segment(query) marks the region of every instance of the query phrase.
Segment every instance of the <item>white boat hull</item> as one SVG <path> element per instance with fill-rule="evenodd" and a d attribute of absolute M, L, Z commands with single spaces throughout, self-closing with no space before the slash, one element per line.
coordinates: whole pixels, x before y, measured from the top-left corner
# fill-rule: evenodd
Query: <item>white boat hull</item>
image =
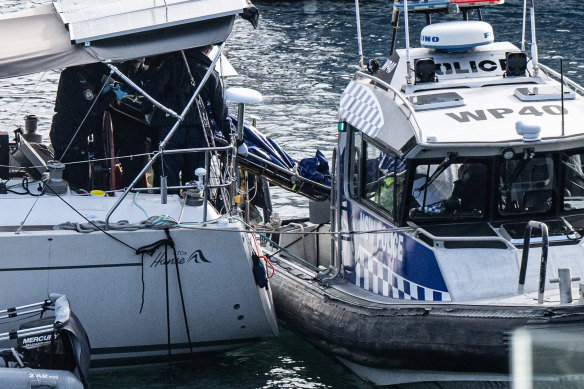
<path fill-rule="evenodd" d="M 125 360 L 129 362 L 147 362 L 168 356 L 166 274 L 168 274 L 168 303 L 170 323 L 170 342 L 173 355 L 190 353 L 190 347 L 195 352 L 222 350 L 277 334 L 277 326 L 271 299 L 271 291 L 257 286 L 252 272 L 251 235 L 240 232 L 242 224 L 234 222 L 224 229 L 212 228 L 170 228 L 170 235 L 175 244 L 178 267 L 171 247 L 162 245 L 151 255 L 137 254 L 135 250 L 167 238 L 164 230 L 154 230 L 94 232 L 85 234 L 74 231 L 53 230 L 48 227 L 31 227 L 18 234 L 14 233 L 15 228 L 4 226 L 5 231 L 0 233 L 0 282 L 3 292 L 2 303 L 6 306 L 22 305 L 54 291 L 70 296 L 71 307 L 76 312 L 87 331 L 92 347 L 92 358 L 94 365 L 107 365 Z M 183 217 L 196 218 L 202 207 L 185 207 Z M 65 213 L 68 208 L 59 206 L 60 200 L 43 196 L 40 202 L 48 202 Z M 186 317 L 184 317 L 177 274 L 177 267 L 180 274 Z M 131 206 L 121 209 L 121 214 L 132 219 Z M 174 206 L 170 200 L 166 214 L 172 214 Z M 188 322 L 191 341 L 189 345 L 185 323 Z M 60 214 L 45 207 L 44 213 Z M 35 211 L 43 212 L 40 204 L 35 207 Z M 98 206 L 106 211 L 108 206 Z M 87 201 L 96 201 L 86 196 Z M 98 210 L 97 219 L 102 216 Z"/>

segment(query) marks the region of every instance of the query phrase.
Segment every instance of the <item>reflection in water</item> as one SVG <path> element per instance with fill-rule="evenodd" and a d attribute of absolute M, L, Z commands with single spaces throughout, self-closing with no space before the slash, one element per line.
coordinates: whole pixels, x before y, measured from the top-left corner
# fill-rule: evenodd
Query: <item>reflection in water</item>
<path fill-rule="evenodd" d="M 247 22 L 238 20 L 226 48 L 228 57 L 241 75 L 227 80 L 227 86 L 250 86 L 262 92 L 265 100 L 261 105 L 247 107 L 247 112 L 263 117 L 257 126 L 297 159 L 311 156 L 320 148 L 329 158 L 336 140 L 337 104 L 342 91 L 358 67 L 357 45 L 353 1 L 323 0 L 254 2 L 261 12 L 260 27 L 253 31 Z M 330 359 L 284 330 L 280 338 L 254 345 L 214 358 L 173 369 L 173 380 L 176 388 L 321 388 L 363 388 L 370 387 Z M 566 75 L 582 83 L 584 76 L 584 52 L 579 39 L 571 38 L 583 36 L 584 28 L 580 21 L 584 16 L 581 0 L 536 0 L 540 61 L 557 70 L 560 63 L 552 56 L 564 56 Z M 37 74 L 0 81 L 0 127 L 2 131 L 12 131 L 23 123 L 24 115 L 35 114 L 39 117 L 39 129 L 46 136 L 49 130 L 59 71 L 49 71 L 42 75 Z M 368 0 L 361 3 L 364 54 L 366 59 L 376 58 L 382 63 L 389 50 L 391 6 L 390 0 Z M 169 388 L 166 365 L 154 367 L 93 374 L 93 388 Z M 493 24 L 497 41 L 509 40 L 519 46 L 523 0 L 508 0 L 506 5 L 485 10 L 484 19 Z M 275 191 L 273 198 L 275 205 L 283 206 L 279 214 L 286 216 L 298 215 L 307 203 L 303 198 L 281 191 Z M 2 14 L 50 1 L 0 0 Z M 469 383 L 448 385 L 434 383 L 421 385 L 402 385 L 401 388 L 469 388 Z M 412 44 L 416 42 L 423 20 L 411 20 Z M 477 384 L 478 388 L 507 387 L 507 384 Z M 404 46 L 401 27 L 397 47 Z"/>

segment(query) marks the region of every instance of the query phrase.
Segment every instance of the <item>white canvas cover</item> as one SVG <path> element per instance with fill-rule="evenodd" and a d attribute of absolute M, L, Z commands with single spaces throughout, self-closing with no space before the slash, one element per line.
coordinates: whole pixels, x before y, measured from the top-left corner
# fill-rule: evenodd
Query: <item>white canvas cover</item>
<path fill-rule="evenodd" d="M 102 61 L 122 62 L 126 60 L 149 56 L 210 44 L 216 44 L 226 40 L 233 27 L 234 15 L 216 15 L 203 21 L 199 21 L 95 41 L 88 45 L 72 43 L 66 27 L 61 20 L 52 3 L 23 11 L 0 15 L 0 34 L 3 44 L 0 53 L 0 78 L 4 78 Z"/>
<path fill-rule="evenodd" d="M 64 24 L 66 24 L 72 41 L 80 43 L 153 30 L 226 16 L 240 14 L 249 4 L 244 0 L 99 0 L 59 0 L 53 2 Z"/>

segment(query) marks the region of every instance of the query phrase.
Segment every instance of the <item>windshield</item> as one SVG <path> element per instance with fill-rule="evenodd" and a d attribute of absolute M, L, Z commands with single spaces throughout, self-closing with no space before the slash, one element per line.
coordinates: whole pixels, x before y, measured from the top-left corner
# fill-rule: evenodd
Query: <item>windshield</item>
<path fill-rule="evenodd" d="M 507 160 L 502 159 L 499 164 L 498 169 L 499 194 L 498 199 L 498 210 L 501 215 L 524 213 L 545 213 L 551 211 L 556 191 L 556 184 L 554 162 L 550 153 L 536 156 L 526 155 Z"/>
<path fill-rule="evenodd" d="M 408 204 L 410 220 L 467 219 L 484 219 L 489 212 L 494 212 L 494 217 L 538 213 L 550 213 L 554 208 L 554 204 L 558 199 L 555 161 L 550 153 L 534 155 L 531 151 L 507 160 L 502 157 L 487 159 L 453 158 L 415 165 L 415 174 Z M 584 209 L 584 153 L 564 157 L 566 190 L 564 210 Z M 494 207 L 489 205 L 492 200 Z"/>
<path fill-rule="evenodd" d="M 488 170 L 485 163 L 478 161 L 462 161 L 462 163 L 451 163 L 444 170 L 444 164 L 434 163 L 420 165 L 416 166 L 414 181 L 412 188 L 409 215 L 412 220 L 423 218 L 459 217 L 468 218 L 482 218 L 485 213 L 488 195 L 487 186 Z M 438 170 L 439 174 L 435 174 Z"/>
<path fill-rule="evenodd" d="M 584 159 L 584 152 L 580 152 L 574 154 L 568 155 L 563 159 L 564 171 L 564 180 L 565 184 L 564 195 L 564 210 L 568 211 L 584 209 L 584 169 L 583 165 Z"/>

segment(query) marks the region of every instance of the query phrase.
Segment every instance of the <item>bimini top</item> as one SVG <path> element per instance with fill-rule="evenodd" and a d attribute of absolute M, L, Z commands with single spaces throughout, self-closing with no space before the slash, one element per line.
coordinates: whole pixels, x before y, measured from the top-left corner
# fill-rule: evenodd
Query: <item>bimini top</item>
<path fill-rule="evenodd" d="M 460 8 L 474 8 L 492 5 L 497 5 L 504 4 L 506 0 L 408 0 L 408 12 L 434 12 L 447 10 L 451 4 L 456 5 Z M 400 11 L 404 11 L 404 0 L 395 0 L 394 5 L 394 10 Z"/>
<path fill-rule="evenodd" d="M 0 35 L 3 39 L 3 48 L 0 54 L 0 78 L 4 78 L 54 69 L 103 61 L 117 62 L 226 41 L 231 32 L 235 15 L 258 10 L 245 0 L 154 0 L 150 1 L 136 0 L 60 0 L 28 10 L 0 15 Z"/>

